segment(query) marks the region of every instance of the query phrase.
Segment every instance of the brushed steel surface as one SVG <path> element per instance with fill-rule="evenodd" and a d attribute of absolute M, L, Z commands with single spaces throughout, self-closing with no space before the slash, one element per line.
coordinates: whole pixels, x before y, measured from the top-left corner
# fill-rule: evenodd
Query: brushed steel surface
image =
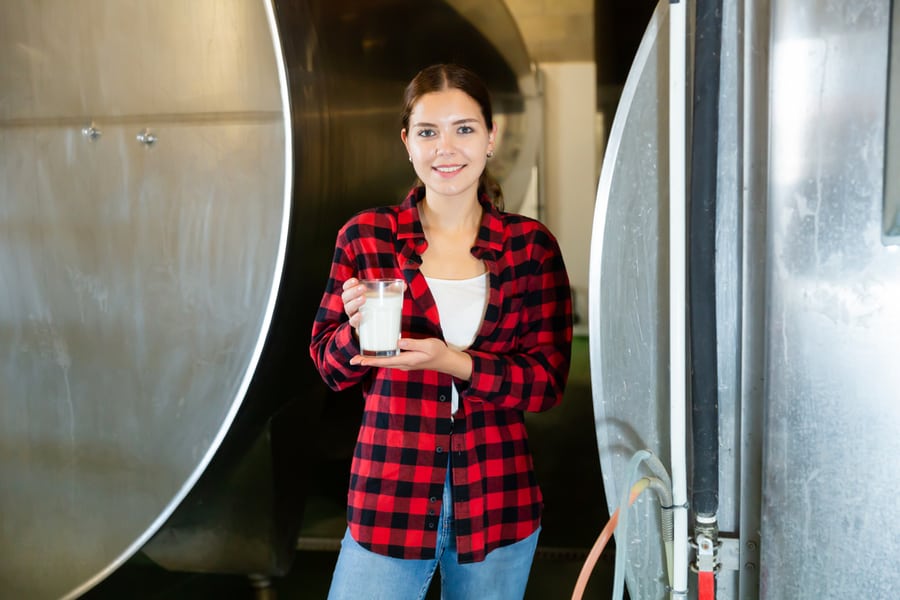
<path fill-rule="evenodd" d="M 268 30 L 262 2 L 251 0 L 203 0 L 186 4 L 170 0 L 143 2 L 139 0 L 83 0 L 76 3 L 54 0 L 38 3 L 10 0 L 3 3 L 0 36 L 3 60 L 0 69 L 0 90 L 4 90 L 0 110 L 0 120 L 81 118 L 87 116 L 184 114 L 236 112 L 255 110 L 273 111 L 280 116 L 281 102 L 278 90 L 276 66 L 260 36 Z"/>
<path fill-rule="evenodd" d="M 739 524 L 739 579 L 737 592 L 729 597 L 752 599 L 759 597 L 760 527 L 762 494 L 763 398 L 765 383 L 765 330 L 757 324 L 764 322 L 766 310 L 766 218 L 767 204 L 765 200 L 768 177 L 768 79 L 770 24 L 769 0 L 743 2 L 738 18 L 743 36 L 739 45 L 741 70 L 738 101 L 744 106 L 741 134 L 741 168 L 740 172 L 742 212 L 740 228 L 744 248 L 740 264 L 742 278 L 739 315 L 741 340 L 739 366 L 740 407 L 734 418 L 739 419 L 741 432 L 737 460 L 739 487 L 733 493 L 739 496 L 738 510 Z"/>
<path fill-rule="evenodd" d="M 667 292 L 668 205 L 662 199 L 668 177 L 667 144 L 667 82 L 664 68 L 668 54 L 668 11 L 665 3 L 660 3 L 653 14 L 622 92 L 601 169 L 592 230 L 589 297 L 589 333 L 594 412 L 604 489 L 610 514 L 616 509 L 623 489 L 631 486 L 625 480 L 627 464 L 635 452 L 647 448 L 669 465 L 667 347 L 668 343 Z M 644 493 L 629 511 L 628 540 L 616 538 L 617 553 L 627 548 L 630 573 L 626 580 L 631 598 L 660 598 L 666 594 L 666 580 L 663 566 L 658 501 Z"/>
<path fill-rule="evenodd" d="M 204 468 L 232 420 L 252 376 L 272 312 L 284 249 L 290 194 L 286 127 L 275 46 L 265 3 L 238 0 L 77 2 L 53 0 L 46 2 L 4 2 L 0 7 L 0 280 L 5 281 L 0 297 L 0 515 L 0 579 L 4 598 L 54 598 L 75 596 L 135 551 L 172 510 Z M 135 138 L 147 127 L 158 137 L 150 147 Z M 91 124 L 103 135 L 82 135 Z"/>
<path fill-rule="evenodd" d="M 900 586 L 896 557 L 900 549 L 900 504 L 896 500 L 900 445 L 900 413 L 896 342 L 900 337 L 900 253 L 881 243 L 881 228 L 890 1 L 873 0 L 848 4 L 778 0 L 772 2 L 771 125 L 768 230 L 766 348 L 767 364 L 762 525 L 762 598 L 893 597 Z"/>

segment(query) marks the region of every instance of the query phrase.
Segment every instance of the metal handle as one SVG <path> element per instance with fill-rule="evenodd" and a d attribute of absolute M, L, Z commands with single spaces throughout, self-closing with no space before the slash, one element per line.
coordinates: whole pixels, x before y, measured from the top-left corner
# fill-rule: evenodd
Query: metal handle
<path fill-rule="evenodd" d="M 136 139 L 141 143 L 147 146 L 152 146 L 157 140 L 156 135 L 149 130 L 145 128 L 137 134 Z"/>
<path fill-rule="evenodd" d="M 900 34 L 900 2 L 892 5 L 888 82 L 885 154 L 882 217 L 882 244 L 893 246 L 900 245 L 900 176 L 895 168 L 889 167 L 895 165 L 900 153 L 900 125 L 897 121 L 900 111 L 900 75 L 900 43 L 894 39 Z"/>

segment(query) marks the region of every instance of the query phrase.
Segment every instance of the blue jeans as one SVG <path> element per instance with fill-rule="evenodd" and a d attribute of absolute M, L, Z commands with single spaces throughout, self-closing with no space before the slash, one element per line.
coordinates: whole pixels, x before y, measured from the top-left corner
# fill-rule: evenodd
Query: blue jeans
<path fill-rule="evenodd" d="M 437 532 L 436 558 L 423 560 L 394 558 L 374 553 L 360 546 L 347 531 L 343 539 L 327 600 L 424 600 L 436 568 L 440 567 L 442 600 L 521 600 L 524 595 L 541 527 L 528 537 L 516 543 L 492 550 L 482 562 L 459 564 L 458 559 L 448 470 L 448 480 L 445 484 L 442 510 Z"/>

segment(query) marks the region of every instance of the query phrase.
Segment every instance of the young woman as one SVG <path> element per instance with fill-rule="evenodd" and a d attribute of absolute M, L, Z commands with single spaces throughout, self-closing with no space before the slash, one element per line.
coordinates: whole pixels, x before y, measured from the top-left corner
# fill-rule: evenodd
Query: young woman
<path fill-rule="evenodd" d="M 487 88 L 473 72 L 456 65 L 434 65 L 419 72 L 406 88 L 400 135 L 419 180 L 401 205 L 363 210 L 340 230 L 329 279 L 313 328 L 310 354 L 327 384 L 337 391 L 360 383 L 366 404 L 351 469 L 347 528 L 334 574 L 329 599 L 423 599 L 436 568 L 440 566 L 442 599 L 522 599 L 539 535 L 542 499 L 534 474 L 524 421 L 524 411 L 544 411 L 560 403 L 568 374 L 572 334 L 570 286 L 557 241 L 539 221 L 503 212 L 500 188 L 485 172 L 497 135 Z M 361 278 L 389 278 L 405 280 L 401 353 L 391 357 L 361 356 L 357 332 L 364 295 Z"/>

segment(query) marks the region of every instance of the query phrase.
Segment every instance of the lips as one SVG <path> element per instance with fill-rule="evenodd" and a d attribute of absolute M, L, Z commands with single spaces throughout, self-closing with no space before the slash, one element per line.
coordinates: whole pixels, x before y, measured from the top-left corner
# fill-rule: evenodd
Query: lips
<path fill-rule="evenodd" d="M 465 165 L 447 165 L 445 166 L 434 166 L 433 169 L 438 172 L 442 174 L 453 174 L 459 172 Z"/>

